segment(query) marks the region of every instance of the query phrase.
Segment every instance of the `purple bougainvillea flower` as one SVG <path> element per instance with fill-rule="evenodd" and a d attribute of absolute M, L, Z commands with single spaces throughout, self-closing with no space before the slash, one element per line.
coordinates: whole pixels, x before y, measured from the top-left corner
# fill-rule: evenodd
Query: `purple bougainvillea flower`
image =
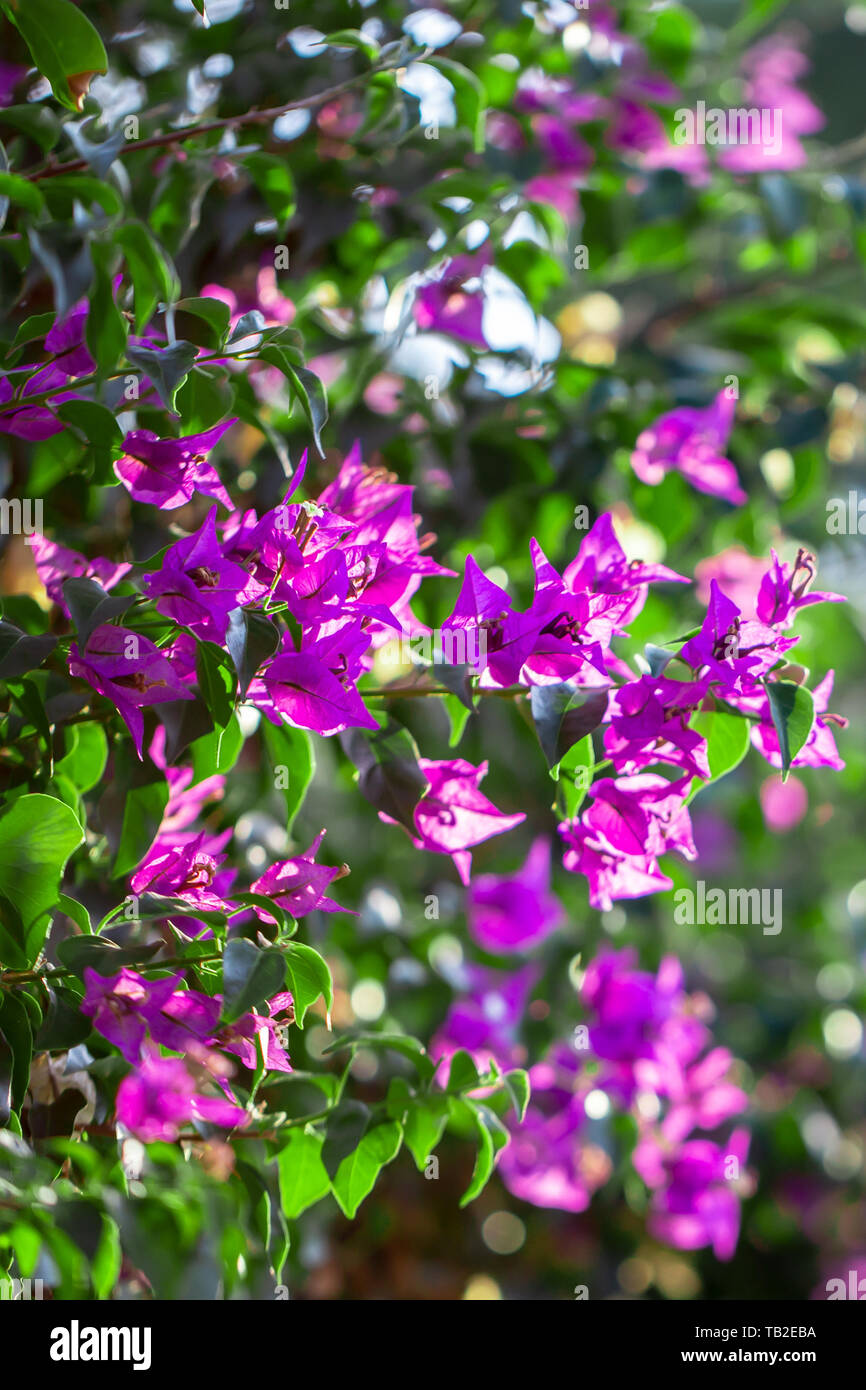
<path fill-rule="evenodd" d="M 731 1173 L 740 1175 L 748 1156 L 749 1136 L 747 1130 L 736 1130 L 724 1146 L 705 1139 L 692 1140 L 668 1152 L 665 1145 L 647 1137 L 637 1145 L 632 1158 L 635 1167 L 650 1187 L 656 1189 L 651 1205 L 650 1231 L 660 1239 L 680 1249 L 691 1250 L 711 1245 L 717 1259 L 728 1260 L 734 1255 L 739 1231 L 740 1209 L 738 1197 L 733 1189 Z"/>
<path fill-rule="evenodd" d="M 196 1087 L 211 1079 L 205 1066 L 193 1064 L 179 1058 L 162 1058 L 153 1054 L 145 1057 L 136 1071 L 122 1081 L 117 1093 L 116 1114 L 118 1122 L 145 1142 L 175 1142 L 183 1124 L 194 1119 L 232 1128 L 246 1125 L 250 1119 L 248 1112 L 225 1097 L 200 1094 Z M 220 1069 L 214 1067 L 215 1074 L 220 1075 Z"/>
<path fill-rule="evenodd" d="M 486 348 L 487 342 L 483 332 L 484 295 L 480 279 L 484 269 L 491 264 L 490 246 L 486 243 L 473 253 L 455 257 L 446 263 L 435 278 L 418 289 L 413 306 L 415 321 L 422 330 L 446 333 L 475 347 Z"/>
<path fill-rule="evenodd" d="M 27 75 L 28 67 L 22 65 L 9 63 L 0 59 L 0 108 L 13 104 L 15 89 L 19 82 Z"/>
<path fill-rule="evenodd" d="M 467 911 L 470 932 L 485 949 L 494 952 L 507 952 L 529 948 L 557 929 L 564 917 L 562 905 L 551 892 L 551 849 L 549 839 L 538 838 L 533 843 L 523 867 L 512 876 L 484 875 L 474 878 L 469 889 Z"/>
<path fill-rule="evenodd" d="M 294 1017 L 292 995 L 286 991 L 275 996 L 268 1003 L 268 1014 L 250 1013 L 244 1015 L 235 1022 L 222 1028 L 217 1036 L 217 1045 L 224 1050 L 238 1056 L 244 1066 L 253 1071 L 259 1066 L 259 1047 L 267 1071 L 292 1072 L 290 1060 L 281 1040 L 286 1027 L 278 1020 L 283 1013 L 289 1022 Z"/>
<path fill-rule="evenodd" d="M 180 898 L 204 910 L 223 910 L 226 906 L 225 900 L 214 888 L 219 864 L 225 856 L 216 857 L 208 852 L 205 844 L 206 836 L 204 832 L 184 844 L 165 845 L 158 838 L 129 882 L 134 895 L 148 892 L 159 896 Z"/>
<path fill-rule="evenodd" d="M 217 773 L 193 784 L 194 771 L 191 767 L 181 768 L 172 767 L 167 764 L 165 755 L 166 735 L 165 726 L 160 724 L 156 729 L 148 750 L 151 759 L 165 774 L 170 790 L 170 794 L 159 829 L 159 838 L 168 842 L 180 832 L 187 830 L 197 818 L 208 801 L 222 798 L 225 789 L 226 777 Z"/>
<path fill-rule="evenodd" d="M 698 855 L 693 840 L 689 814 L 685 804 L 691 785 L 691 778 L 686 777 L 673 782 L 657 774 L 645 774 L 629 777 L 597 779 L 591 786 L 592 805 L 582 816 L 582 822 L 595 838 L 617 853 L 629 855 L 657 855 L 668 850 L 675 850 L 691 861 Z"/>
<path fill-rule="evenodd" d="M 793 623 L 797 611 L 801 608 L 823 602 L 846 602 L 845 596 L 831 592 L 808 592 L 816 574 L 816 564 L 814 555 L 801 548 L 798 552 L 793 568 L 780 560 L 775 550 L 771 550 L 772 565 L 761 580 L 755 610 L 757 618 L 763 623 L 776 627 L 787 628 Z"/>
<path fill-rule="evenodd" d="M 231 511 L 232 503 L 215 469 L 208 461 L 208 454 L 225 432 L 238 421 L 230 419 L 201 434 L 174 439 L 161 439 L 150 430 L 139 430 L 128 433 L 123 440 L 123 455 L 114 465 L 115 474 L 135 500 L 151 504 L 164 509 L 175 509 L 190 501 L 196 492 L 213 497 Z"/>
<path fill-rule="evenodd" d="M 626 855 L 613 850 L 604 842 L 594 837 L 591 829 L 582 821 L 563 823 L 558 827 L 566 845 L 562 863 L 568 871 L 583 874 L 588 880 L 590 906 L 606 912 L 611 909 L 615 900 L 639 897 L 673 888 L 673 881 L 662 873 L 653 855 Z"/>
<path fill-rule="evenodd" d="M 84 577 L 95 579 L 105 590 L 111 590 L 131 569 L 130 563 L 116 563 L 101 557 L 87 558 L 74 551 L 48 539 L 36 532 L 29 540 L 38 573 L 48 595 L 69 618 L 70 614 L 63 598 L 62 585 L 67 578 Z"/>
<path fill-rule="evenodd" d="M 525 818 L 524 812 L 509 815 L 500 811 L 480 792 L 479 785 L 489 769 L 486 760 L 476 767 L 464 759 L 435 761 L 422 758 L 418 761 L 430 787 L 415 807 L 414 820 L 418 833 L 412 843 L 418 848 L 451 856 L 462 883 L 468 886 L 471 869 L 470 848 L 521 823 Z M 397 823 L 383 812 L 379 812 L 380 819 L 387 824 Z"/>
<path fill-rule="evenodd" d="M 600 515 L 581 542 L 577 555 L 564 572 L 563 580 L 570 592 L 576 593 L 587 590 L 595 593 L 620 594 L 658 582 L 690 583 L 688 578 L 659 563 L 646 563 L 642 561 L 629 561 L 616 535 L 611 514 L 607 512 Z"/>
<path fill-rule="evenodd" d="M 642 481 L 651 485 L 658 485 L 669 471 L 678 471 L 701 492 L 720 497 L 736 505 L 744 505 L 749 499 L 739 485 L 734 465 L 723 454 L 735 419 L 736 401 L 723 389 L 708 408 L 703 410 L 687 407 L 680 407 L 661 416 L 639 436 L 631 460 L 635 472 Z"/>
<path fill-rule="evenodd" d="M 635 1063 L 639 1058 L 654 1057 L 654 1049 L 662 1026 L 682 1004 L 684 995 L 682 969 L 676 958 L 669 956 L 663 959 L 655 976 L 635 968 L 635 953 L 629 950 L 619 952 L 604 950 L 589 964 L 581 986 L 581 1000 L 597 1016 L 589 1031 L 590 1049 L 595 1057 L 616 1062 Z"/>
<path fill-rule="evenodd" d="M 130 731 L 138 754 L 141 759 L 144 729 L 142 708 L 170 701 L 193 698 L 193 693 L 178 677 L 166 653 L 144 636 L 118 626 L 104 624 L 97 627 L 89 637 L 83 654 L 74 642 L 70 648 L 70 674 L 88 682 L 93 689 L 113 702 Z"/>
<path fill-rule="evenodd" d="M 681 682 L 665 677 L 642 676 L 612 692 L 609 706 L 610 726 L 605 732 L 604 746 L 617 771 L 629 775 L 640 773 L 655 763 L 670 763 L 693 776 L 710 777 L 706 741 L 698 732 L 689 728 L 689 721 L 708 693 L 709 678 L 691 682 Z"/>
<path fill-rule="evenodd" d="M 247 1068 L 254 1070 L 259 1065 L 258 1047 L 259 1043 L 267 1070 L 291 1071 L 290 1061 L 281 1041 L 284 1026 L 280 1021 L 281 1013 L 292 1017 L 293 997 L 287 993 L 277 994 L 267 1005 L 268 1013 L 247 1013 L 231 1024 L 219 1026 L 222 999 L 220 995 L 211 997 L 194 990 L 179 990 L 163 1003 L 158 1013 L 150 1013 L 148 1020 L 150 1032 L 154 1041 L 171 1050 L 196 1054 L 201 1044 L 237 1055 Z"/>
<path fill-rule="evenodd" d="M 160 570 L 144 576 L 143 586 L 160 611 L 175 620 L 179 625 L 189 627 L 198 635 L 222 643 L 227 630 L 229 613 L 262 591 L 241 566 L 225 559 L 216 532 L 216 509 L 214 505 L 198 532 L 178 542 L 165 553 Z"/>
<path fill-rule="evenodd" d="M 345 684 L 326 662 L 334 643 L 320 642 L 315 650 L 298 652 L 285 649 L 268 664 L 261 676 L 251 683 L 248 694 L 253 703 L 277 726 L 286 721 L 297 727 L 313 730 L 324 737 L 354 727 L 379 728 L 352 682 L 347 679 Z"/>
<path fill-rule="evenodd" d="M 541 1062 L 530 1068 L 531 1100 L 523 1122 L 509 1121 L 512 1135 L 509 1145 L 501 1153 L 498 1170 L 503 1183 L 514 1196 L 538 1206 L 573 1212 L 583 1211 L 588 1207 L 593 1191 L 607 1180 L 611 1172 L 611 1161 L 600 1148 L 589 1143 L 586 1136 L 585 1096 L 594 1084 L 588 1079 L 582 1081 L 579 1073 L 580 1063 L 573 1050 L 558 1043 Z"/>
<path fill-rule="evenodd" d="M 795 86 L 796 79 L 808 71 L 809 62 L 787 37 L 773 35 L 755 46 L 744 55 L 741 66 L 747 78 L 743 98 L 743 106 L 772 113 L 772 128 L 768 131 L 762 126 L 761 137 L 726 147 L 719 155 L 719 164 L 735 172 L 743 173 L 794 170 L 806 164 L 808 157 L 806 150 L 798 137 L 821 129 L 825 123 L 825 116 L 806 94 Z"/>
<path fill-rule="evenodd" d="M 706 1130 L 715 1129 L 748 1108 L 748 1098 L 745 1092 L 728 1079 L 734 1059 L 726 1048 L 715 1047 L 690 1067 L 681 1067 L 678 1059 L 659 1047 L 660 1062 L 639 1062 L 636 1071 L 639 1083 L 647 1089 L 668 1097 L 672 1105 L 662 1127 L 665 1136 L 680 1141 L 696 1128 Z"/>
<path fill-rule="evenodd" d="M 471 964 L 461 968 L 459 980 L 466 992 L 452 1004 L 430 1044 L 429 1055 L 440 1063 L 440 1078 L 446 1075 L 445 1063 L 459 1049 L 470 1052 L 479 1071 L 488 1071 L 494 1062 L 502 1070 L 521 1065 L 525 1059 L 525 1051 L 518 1042 L 517 1031 L 529 993 L 537 974 L 535 967 L 527 966 L 520 970 L 505 972 Z"/>
<path fill-rule="evenodd" d="M 22 395 L 17 397 L 10 378 L 6 376 L 0 378 L 0 433 L 6 433 L 30 441 L 41 441 L 60 433 L 67 428 L 45 404 L 27 406 L 27 394 L 33 395 L 48 389 L 54 384 L 62 386 L 66 379 L 64 374 L 56 373 L 56 382 L 37 382 L 37 373 L 30 377 L 25 384 Z M 77 398 L 74 391 L 65 391 L 54 397 L 54 404 Z"/>
<path fill-rule="evenodd" d="M 466 560 L 463 582 L 454 610 L 443 625 L 443 632 L 463 632 L 467 663 L 474 671 L 483 673 L 485 684 L 494 684 L 506 687 L 518 682 L 522 667 L 533 650 L 543 621 L 543 610 L 535 611 L 535 605 L 524 613 L 515 612 L 506 591 L 487 578 L 471 555 Z"/>
<path fill-rule="evenodd" d="M 104 977 L 89 967 L 84 970 L 85 994 L 81 1004 L 81 1011 L 93 1020 L 93 1026 L 117 1048 L 128 1062 L 134 1063 L 138 1061 L 148 1029 L 150 1016 L 161 1008 L 176 990 L 181 974 L 149 981 L 135 971 L 124 966 L 117 974 Z"/>
<path fill-rule="evenodd" d="M 634 158 L 645 169 L 676 169 L 692 186 L 701 186 L 710 181 L 709 163 L 704 147 L 695 143 L 676 144 L 671 138 L 660 116 L 643 102 L 635 99 L 633 95 L 622 95 L 616 100 L 614 116 L 606 129 L 605 144 Z"/>
<path fill-rule="evenodd" d="M 329 912 L 351 912 L 326 895 L 325 890 L 331 882 L 345 877 L 349 872 L 347 864 L 331 867 L 314 862 L 325 833 L 322 829 L 304 854 L 273 865 L 251 885 L 251 890 L 273 899 L 276 904 L 293 917 L 300 917 L 314 910 Z M 275 919 L 259 906 L 254 904 L 254 910 L 261 919 L 272 923 Z"/>
<path fill-rule="evenodd" d="M 755 620 L 742 620 L 740 610 L 722 591 L 716 581 L 712 579 L 708 611 L 699 632 L 682 647 L 679 654 L 700 676 L 718 686 L 721 694 L 748 694 L 778 661 L 780 654 L 795 644 L 796 640 L 783 638 L 774 628 Z"/>

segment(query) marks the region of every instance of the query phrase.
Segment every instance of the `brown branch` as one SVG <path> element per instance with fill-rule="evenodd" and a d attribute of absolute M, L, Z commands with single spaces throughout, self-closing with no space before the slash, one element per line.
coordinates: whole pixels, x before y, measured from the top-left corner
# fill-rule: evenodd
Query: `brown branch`
<path fill-rule="evenodd" d="M 195 126 L 189 126 L 129 142 L 124 153 L 173 145 L 197 136 L 230 129 L 247 124 L 266 123 L 292 111 L 312 108 L 352 89 L 379 72 L 388 70 L 388 64 L 384 64 L 307 97 L 297 99 L 276 107 L 260 110 L 255 109 Z M 49 165 L 24 172 L 18 175 L 33 182 L 86 169 L 89 163 L 84 158 Z"/>

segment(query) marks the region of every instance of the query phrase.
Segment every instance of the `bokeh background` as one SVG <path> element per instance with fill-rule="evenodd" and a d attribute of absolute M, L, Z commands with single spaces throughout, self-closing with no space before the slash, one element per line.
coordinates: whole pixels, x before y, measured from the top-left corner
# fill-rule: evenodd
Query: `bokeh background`
<path fill-rule="evenodd" d="M 511 1197 L 496 1177 L 468 1210 L 457 1207 L 472 1170 L 472 1148 L 455 1134 L 443 1141 L 437 1180 L 426 1180 L 402 1154 L 350 1224 L 323 1201 L 298 1222 L 286 1276 L 294 1299 L 572 1298 L 585 1285 L 591 1298 L 806 1299 L 832 1275 L 866 1262 L 866 1045 L 866 860 L 863 853 L 866 535 L 828 535 L 827 501 L 865 491 L 866 147 L 856 146 L 866 127 L 866 5 L 813 0 L 792 4 L 694 3 L 673 10 L 682 23 L 661 35 L 646 4 L 615 6 L 621 21 L 683 92 L 683 102 L 736 100 L 738 63 L 747 46 L 768 32 L 793 32 L 812 64 L 802 84 L 827 117 L 803 169 L 742 179 L 720 171 L 701 189 L 671 170 L 637 171 L 591 135 L 597 158 L 572 219 L 538 208 L 538 240 L 501 208 L 502 195 L 534 173 L 533 153 L 473 152 L 444 109 L 436 140 L 423 135 L 431 117 L 409 93 L 371 113 L 362 94 L 272 126 L 265 146 L 290 169 L 297 205 L 284 236 L 289 265 L 278 276 L 330 398 L 325 459 L 311 461 L 308 496 L 329 480 L 352 444 L 417 488 L 415 500 L 440 562 L 460 571 L 467 553 L 527 603 L 531 595 L 530 536 L 562 568 L 578 548 L 575 507 L 612 511 L 628 554 L 663 560 L 685 575 L 731 547 L 756 557 L 805 547 L 818 557 L 819 587 L 844 592 L 849 603 L 803 611 L 796 657 L 818 678 L 836 669 L 832 707 L 851 721 L 838 740 L 846 769 L 796 772 L 780 798 L 778 779 L 756 753 L 694 804 L 698 864 L 666 863 L 676 883 L 782 888 L 783 931 L 676 925 L 672 893 L 591 911 L 584 882 L 555 865 L 554 887 L 566 909 L 566 925 L 531 956 L 539 971 L 521 1037 L 529 1063 L 582 1020 L 568 967 L 606 943 L 635 946 L 645 969 L 671 951 L 683 961 L 689 986 L 714 1002 L 714 1036 L 740 1059 L 738 1078 L 749 1092 L 753 1183 L 734 1260 L 669 1250 L 645 1234 L 645 1193 L 629 1166 L 630 1122 L 612 1113 L 592 1122 L 591 1141 L 609 1154 L 614 1174 L 582 1215 L 534 1208 Z M 429 1040 L 447 1014 L 460 961 L 497 962 L 481 953 L 466 931 L 465 896 L 448 864 L 418 852 L 358 797 L 340 750 L 319 740 L 317 772 L 294 833 L 304 845 L 325 825 L 331 852 L 352 866 L 340 895 L 361 917 L 320 917 L 307 938 L 327 955 L 337 978 L 336 1027 L 391 1020 Z M 198 120 L 279 103 L 355 72 L 353 51 L 310 48 L 308 29 L 327 33 L 376 19 L 393 39 L 417 6 L 397 4 L 207 2 L 212 24 L 204 29 L 181 0 L 82 4 L 112 44 L 112 72 L 92 92 L 109 120 L 181 111 Z M 233 164 L 230 144 L 184 160 L 156 160 L 131 193 L 194 290 L 215 283 L 242 295 L 274 256 L 275 232 L 260 191 Z M 515 288 L 484 353 L 400 336 L 402 288 L 476 219 L 494 229 L 497 265 Z M 557 6 L 474 0 L 448 7 L 469 37 L 452 52 L 479 77 L 486 107 L 512 111 L 514 67 L 537 66 L 603 92 L 616 76 L 564 37 Z M 740 380 L 739 417 L 730 448 L 750 502 L 739 510 L 696 493 L 676 474 L 654 489 L 639 483 L 628 462 L 638 432 L 673 401 L 704 404 L 728 373 Z M 528 813 L 523 827 L 476 850 L 475 871 L 503 873 L 518 867 L 535 835 L 556 836 L 550 785 L 533 731 L 509 701 L 486 700 L 464 730 L 458 754 L 491 767 L 484 791 L 499 807 Z M 77 548 L 144 558 L 166 543 L 162 516 L 132 527 L 127 496 L 67 473 L 62 441 L 36 445 L 33 489 L 48 496 L 46 529 Z M 243 424 L 228 439 L 231 480 L 252 506 L 267 506 L 283 475 L 274 439 L 295 458 L 306 439 L 303 422 L 273 402 L 271 440 Z M 210 825 L 234 825 L 250 866 L 283 835 L 279 798 L 254 759 L 242 758 Z M 697 593 L 661 587 L 651 594 L 624 655 L 686 631 L 700 621 Z M 449 757 L 450 722 L 443 702 L 412 699 L 393 706 L 427 758 Z M 0 560 L 3 593 L 37 593 L 26 548 L 11 540 Z M 415 611 L 435 628 L 454 606 L 459 580 L 427 583 Z M 330 1038 L 323 1025 L 292 1035 L 294 1065 L 315 1069 Z M 381 1096 L 391 1063 L 362 1052 L 354 1065 L 360 1095 Z M 8 481 L 22 462 L 8 439 L 0 463 Z M 527 327 L 522 343 L 502 327 L 518 311 Z M 195 406 L 204 428 L 220 403 L 202 398 Z M 573 269 L 575 245 L 588 247 L 589 269 Z M 439 919 L 424 916 L 430 894 L 438 898 Z"/>

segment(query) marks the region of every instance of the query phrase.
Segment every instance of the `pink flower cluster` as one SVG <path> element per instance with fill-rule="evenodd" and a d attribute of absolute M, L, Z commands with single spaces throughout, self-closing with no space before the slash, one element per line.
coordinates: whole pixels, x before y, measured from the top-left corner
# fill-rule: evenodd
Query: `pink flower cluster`
<path fill-rule="evenodd" d="M 734 1059 L 724 1047 L 714 1047 L 706 1019 L 711 1010 L 708 999 L 685 993 L 682 968 L 674 957 L 665 957 L 655 975 L 636 968 L 634 952 L 603 950 L 586 970 L 579 993 L 589 1021 L 575 1028 L 572 1043 L 556 1042 L 544 1059 L 530 1068 L 531 1100 L 523 1122 L 510 1122 L 512 1140 L 499 1157 L 498 1171 L 506 1187 L 517 1197 L 539 1206 L 581 1213 L 614 1170 L 609 1140 L 599 1119 L 598 1098 L 633 1114 L 640 1134 L 632 1162 L 650 1190 L 649 1227 L 655 1237 L 682 1250 L 711 1245 L 718 1259 L 729 1259 L 735 1250 L 739 1226 L 739 1195 L 744 1190 L 748 1135 L 740 1128 L 723 1140 L 705 1137 L 747 1109 L 747 1094 L 729 1078 Z M 461 978 L 466 993 L 452 1006 L 430 1049 L 442 1062 L 460 1047 L 470 1052 L 480 1070 L 519 1066 L 525 1054 L 517 1030 L 537 971 L 530 965 L 510 975 L 470 965 Z M 515 901 L 514 926 L 519 925 L 519 905 Z"/>
<path fill-rule="evenodd" d="M 197 1119 L 232 1127 L 248 1124 L 249 1114 L 236 1101 L 227 1082 L 233 1070 L 224 1053 L 235 1054 L 249 1071 L 258 1068 L 261 1059 L 268 1070 L 288 1072 L 291 1068 L 284 1044 L 284 1027 L 293 1015 L 291 994 L 277 993 L 268 1003 L 266 1014 L 248 1012 L 231 1024 L 220 1024 L 221 997 L 182 987 L 183 972 L 150 980 L 126 966 L 112 976 L 101 976 L 91 968 L 84 969 L 85 993 L 81 1008 L 96 1028 L 135 1069 L 119 1086 L 116 1107 L 118 1121 L 143 1140 L 175 1139 L 181 1123 Z M 162 1058 L 159 1046 L 183 1056 Z M 200 1093 L 205 1084 L 221 1094 Z"/>

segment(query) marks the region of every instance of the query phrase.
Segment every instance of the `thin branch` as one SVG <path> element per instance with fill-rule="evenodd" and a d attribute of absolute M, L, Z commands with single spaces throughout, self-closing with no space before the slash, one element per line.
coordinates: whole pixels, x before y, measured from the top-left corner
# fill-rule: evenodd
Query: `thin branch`
<path fill-rule="evenodd" d="M 198 136 L 232 129 L 244 125 L 270 122 L 294 110 L 310 109 L 353 89 L 377 73 L 389 70 L 390 64 L 385 63 L 371 68 L 362 74 L 308 96 L 285 103 L 279 106 L 261 110 L 256 109 L 193 126 L 182 127 L 171 131 L 128 142 L 124 153 L 173 145 Z M 19 176 L 34 182 L 89 168 L 87 160 L 80 158 L 22 172 Z"/>

